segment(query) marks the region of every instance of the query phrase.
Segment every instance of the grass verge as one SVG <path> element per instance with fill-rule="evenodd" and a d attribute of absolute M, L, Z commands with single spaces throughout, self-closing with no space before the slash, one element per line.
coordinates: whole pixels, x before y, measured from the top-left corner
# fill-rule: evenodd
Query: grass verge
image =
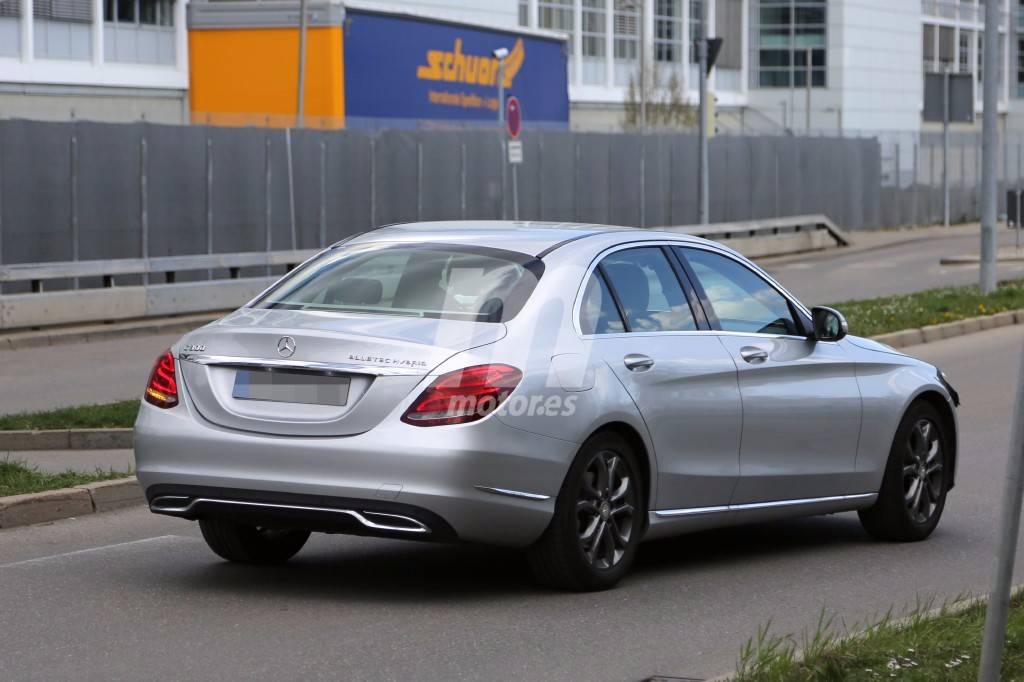
<path fill-rule="evenodd" d="M 938 288 L 907 295 L 881 297 L 870 299 L 844 301 L 828 305 L 842 313 L 848 321 L 851 333 L 860 336 L 870 336 L 998 313 L 1024 307 L 1024 280 L 1002 281 L 996 291 L 983 296 L 976 285 Z"/>
<path fill-rule="evenodd" d="M 48 473 L 39 471 L 37 467 L 31 467 L 19 461 L 6 459 L 0 461 L 0 497 L 41 492 L 101 481 L 125 478 L 134 474 L 131 470 L 122 471 L 111 469 L 97 469 L 91 472 L 80 472 L 69 470 L 59 473 Z"/>
<path fill-rule="evenodd" d="M 49 411 L 0 416 L 0 430 L 41 430 L 64 429 L 106 428 L 129 428 L 133 426 L 137 416 L 140 405 L 139 399 L 134 399 L 106 404 L 64 408 Z"/>
<path fill-rule="evenodd" d="M 893 679 L 917 682 L 947 681 L 952 682 L 977 680 L 986 606 L 982 601 L 965 608 L 943 606 L 935 613 L 931 612 L 930 603 L 922 603 L 908 612 L 897 615 L 890 612 L 868 626 L 841 627 L 822 613 L 815 632 L 804 631 L 800 636 L 771 634 L 769 624 L 758 629 L 758 633 L 741 648 L 733 681 L 738 682 L 759 682 L 852 681 Z M 1024 596 L 1018 592 L 1011 601 L 1001 680 L 1024 679 Z"/>

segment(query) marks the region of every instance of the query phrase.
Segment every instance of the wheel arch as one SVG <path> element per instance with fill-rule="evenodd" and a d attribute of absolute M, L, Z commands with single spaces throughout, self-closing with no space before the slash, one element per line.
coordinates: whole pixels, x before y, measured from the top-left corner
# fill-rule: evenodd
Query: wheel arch
<path fill-rule="evenodd" d="M 933 390 L 926 390 L 915 397 L 908 406 L 908 410 L 917 402 L 927 403 L 937 411 L 945 426 L 950 456 L 949 461 L 950 473 L 948 489 L 952 489 L 955 485 L 958 455 L 958 444 L 957 421 L 955 413 L 946 397 L 937 391 Z"/>

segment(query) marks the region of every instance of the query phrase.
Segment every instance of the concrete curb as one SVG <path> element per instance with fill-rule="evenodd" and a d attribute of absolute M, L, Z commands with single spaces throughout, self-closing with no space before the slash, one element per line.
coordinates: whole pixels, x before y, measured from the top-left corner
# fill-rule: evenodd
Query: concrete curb
<path fill-rule="evenodd" d="M 185 333 L 220 318 L 232 311 L 214 312 L 155 320 L 142 320 L 104 324 L 13 332 L 0 336 L 0 351 L 43 346 L 75 344 L 167 333 Z"/>
<path fill-rule="evenodd" d="M 133 429 L 125 428 L 121 429 L 84 429 L 29 431 L 0 431 L 0 451 L 60 450 L 101 449 L 131 449 L 133 445 Z"/>
<path fill-rule="evenodd" d="M 95 483 L 38 493 L 4 497 L 0 498 L 0 525 L 2 529 L 47 522 L 133 506 L 145 502 L 144 497 L 135 477 Z"/>
<path fill-rule="evenodd" d="M 872 340 L 897 348 L 954 338 L 994 328 L 1018 324 L 1024 324 L 1024 308 L 985 316 L 965 319 L 942 324 L 925 326 L 919 329 L 910 329 L 874 336 Z"/>

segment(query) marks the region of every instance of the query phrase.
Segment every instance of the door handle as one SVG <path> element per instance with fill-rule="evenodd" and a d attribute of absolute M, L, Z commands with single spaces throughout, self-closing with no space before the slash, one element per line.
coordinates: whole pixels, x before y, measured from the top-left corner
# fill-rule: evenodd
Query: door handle
<path fill-rule="evenodd" d="M 654 360 L 646 355 L 638 354 L 628 354 L 623 359 L 626 368 L 632 371 L 645 371 L 654 366 Z"/>
<path fill-rule="evenodd" d="M 740 349 L 740 356 L 747 362 L 753 364 L 759 364 L 766 361 L 769 355 L 769 351 L 755 347 L 748 346 Z"/>

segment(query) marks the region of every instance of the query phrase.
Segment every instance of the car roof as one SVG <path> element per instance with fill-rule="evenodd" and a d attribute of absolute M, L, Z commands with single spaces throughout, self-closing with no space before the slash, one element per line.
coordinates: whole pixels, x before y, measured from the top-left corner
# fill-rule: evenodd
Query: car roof
<path fill-rule="evenodd" d="M 621 233 L 625 241 L 669 238 L 704 243 L 708 240 L 680 233 L 628 227 L 590 224 L 519 221 L 506 221 L 466 220 L 462 221 L 442 221 L 396 224 L 383 227 L 361 234 L 343 243 L 350 244 L 361 244 L 381 241 L 388 242 L 431 242 L 465 244 L 506 249 L 537 256 L 545 254 L 565 243 L 593 236 Z"/>

